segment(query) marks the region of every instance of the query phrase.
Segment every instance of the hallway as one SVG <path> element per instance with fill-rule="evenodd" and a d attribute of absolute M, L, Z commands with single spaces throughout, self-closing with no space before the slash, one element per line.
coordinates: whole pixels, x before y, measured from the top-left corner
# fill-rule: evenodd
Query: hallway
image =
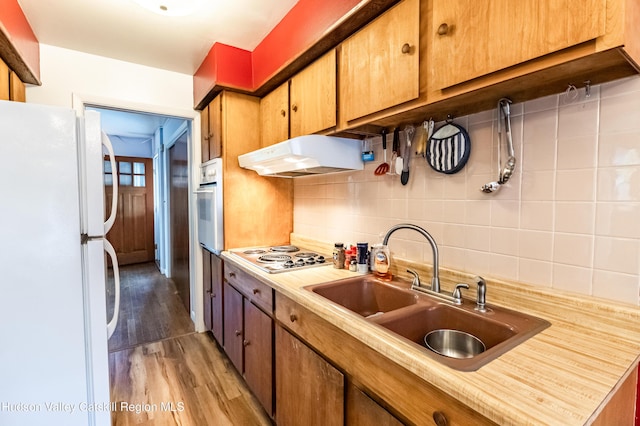
<path fill-rule="evenodd" d="M 271 425 L 270 421 L 256 400 L 247 389 L 243 381 L 209 333 L 196 333 L 172 281 L 159 273 L 154 263 L 122 267 L 120 271 L 122 284 L 121 301 L 121 314 L 116 331 L 109 343 L 109 358 L 111 393 L 111 401 L 115 403 L 115 410 L 112 414 L 112 425 L 152 425 L 156 426 L 189 425 Z"/>

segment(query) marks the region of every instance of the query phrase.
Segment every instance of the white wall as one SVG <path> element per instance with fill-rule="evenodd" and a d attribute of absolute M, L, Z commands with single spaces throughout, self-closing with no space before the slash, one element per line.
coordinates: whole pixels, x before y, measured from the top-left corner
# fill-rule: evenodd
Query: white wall
<path fill-rule="evenodd" d="M 411 164 L 409 185 L 402 186 L 398 177 L 374 177 L 374 171 L 382 159 L 381 140 L 374 138 L 376 162 L 366 164 L 365 171 L 294 179 L 294 232 L 329 242 L 339 241 L 351 244 L 362 241 L 376 243 L 391 225 L 404 222 L 415 223 L 432 233 L 440 248 L 442 266 L 481 275 L 491 276 L 611 299 L 638 305 L 640 283 L 640 77 L 632 77 L 592 88 L 592 95 L 587 99 L 583 89 L 573 101 L 562 94 L 513 105 L 513 131 L 518 169 L 509 184 L 490 196 L 479 191 L 480 186 L 496 179 L 496 164 L 495 109 L 455 119 L 469 131 L 472 142 L 471 156 L 465 168 L 455 175 L 444 175 L 432 171 L 424 159 L 414 157 Z M 431 263 L 431 250 L 419 234 L 400 231 L 392 236 L 389 244 L 392 252 L 403 258 Z"/>
<path fill-rule="evenodd" d="M 199 112 L 193 109 L 193 79 L 191 75 L 177 73 L 84 53 L 48 45 L 40 44 L 40 56 L 42 86 L 28 86 L 26 92 L 27 102 L 78 108 L 77 103 L 126 109 L 192 119 L 194 147 L 190 150 L 196 158 L 190 158 L 190 187 L 198 176 L 200 129 L 200 119 Z M 199 330 L 204 328 L 201 311 L 202 301 L 201 256 L 190 256 L 192 309 L 191 316 Z M 191 253 L 200 253 L 194 227 L 197 220 L 191 217 L 190 232 L 192 244 Z M 195 198 L 190 199 L 190 211 L 195 213 Z M 193 193 L 193 186 L 188 190 Z"/>

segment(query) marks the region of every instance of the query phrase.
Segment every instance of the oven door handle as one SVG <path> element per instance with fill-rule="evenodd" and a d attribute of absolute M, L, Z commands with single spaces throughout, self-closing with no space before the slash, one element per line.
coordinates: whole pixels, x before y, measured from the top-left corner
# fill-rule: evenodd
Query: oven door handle
<path fill-rule="evenodd" d="M 210 186 L 212 187 L 200 188 L 194 191 L 195 194 L 209 194 L 214 192 L 216 188 L 214 186 Z"/>

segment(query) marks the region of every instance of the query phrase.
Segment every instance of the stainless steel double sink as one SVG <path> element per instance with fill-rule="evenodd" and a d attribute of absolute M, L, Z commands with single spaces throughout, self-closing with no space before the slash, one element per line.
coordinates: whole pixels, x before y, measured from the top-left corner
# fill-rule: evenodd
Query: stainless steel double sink
<path fill-rule="evenodd" d="M 398 279 L 388 282 L 379 280 L 371 276 L 361 276 L 308 286 L 304 288 L 321 296 L 329 301 L 364 317 L 371 322 L 419 347 L 428 356 L 452 368 L 462 371 L 474 371 L 508 351 L 548 327 L 550 323 L 537 317 L 495 306 L 488 306 L 487 312 L 476 311 L 474 301 L 465 300 L 462 305 L 458 306 L 410 289 L 410 283 Z M 441 355 L 428 348 L 425 342 L 425 335 L 436 330 L 456 330 L 475 337 L 483 343 L 485 350 L 481 353 L 464 358 Z"/>

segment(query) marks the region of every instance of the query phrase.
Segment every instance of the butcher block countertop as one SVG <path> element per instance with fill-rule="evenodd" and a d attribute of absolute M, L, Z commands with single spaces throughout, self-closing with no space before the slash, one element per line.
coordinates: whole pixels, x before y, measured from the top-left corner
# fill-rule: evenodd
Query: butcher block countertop
<path fill-rule="evenodd" d="M 370 323 L 358 315 L 336 306 L 320 296 L 303 288 L 308 285 L 358 276 L 356 272 L 334 268 L 330 265 L 276 274 L 266 273 L 224 252 L 222 257 L 289 298 L 487 418 L 499 424 L 526 425 L 591 425 L 623 382 L 634 370 L 640 360 L 640 309 L 634 306 L 527 285 L 504 282 L 484 277 L 487 283 L 487 304 L 500 306 L 542 318 L 550 322 L 551 326 L 474 372 L 461 372 L 450 368 L 426 356 L 416 347 Z M 450 292 L 457 282 L 468 283 L 472 288 L 464 292 L 465 297 L 475 298 L 475 285 L 471 275 L 440 269 L 442 290 Z M 431 276 L 430 268 L 393 258 L 394 272 L 406 270 L 408 266 L 416 269 L 426 283 Z M 330 254 L 331 246 L 292 235 L 291 244 Z"/>

